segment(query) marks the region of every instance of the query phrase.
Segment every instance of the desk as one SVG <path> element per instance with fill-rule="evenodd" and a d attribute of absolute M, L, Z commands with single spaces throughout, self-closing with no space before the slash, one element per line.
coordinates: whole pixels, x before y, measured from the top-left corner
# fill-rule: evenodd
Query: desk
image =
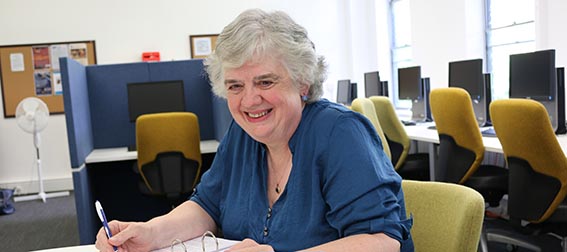
<path fill-rule="evenodd" d="M 428 129 L 428 127 L 435 124 L 431 122 L 426 123 L 420 123 L 416 125 L 412 126 L 404 126 L 405 129 L 408 136 L 411 140 L 424 142 L 429 143 L 428 147 L 430 162 L 430 175 L 431 180 L 435 180 L 436 175 L 435 164 L 435 160 L 437 156 L 437 149 L 436 147 L 439 143 L 439 137 L 437 131 L 434 129 Z M 503 153 L 502 147 L 497 137 L 486 137 L 484 136 L 482 137 L 485 148 L 485 151 L 497 153 Z M 564 153 L 567 155 L 567 135 L 563 134 L 564 135 L 558 135 L 557 139 Z"/>
<path fill-rule="evenodd" d="M 99 252 L 95 247 L 95 245 L 84 245 L 80 246 L 76 246 L 68 247 L 56 248 L 43 250 L 31 251 L 34 252 Z"/>
<path fill-rule="evenodd" d="M 119 148 L 115 148 L 95 149 L 86 157 L 85 162 L 87 164 L 105 162 L 109 162 L 131 160 L 137 160 L 137 151 L 128 151 L 127 147 L 121 147 Z M 215 140 L 204 140 L 200 142 L 201 153 L 204 154 L 216 153 L 216 151 L 219 145 L 219 141 Z"/>

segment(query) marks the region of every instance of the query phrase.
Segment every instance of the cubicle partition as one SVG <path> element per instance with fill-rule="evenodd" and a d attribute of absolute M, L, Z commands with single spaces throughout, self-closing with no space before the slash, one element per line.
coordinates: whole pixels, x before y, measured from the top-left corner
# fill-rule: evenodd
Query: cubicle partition
<path fill-rule="evenodd" d="M 146 62 L 122 64 L 84 66 L 70 58 L 61 58 L 60 63 L 64 94 L 64 103 L 71 163 L 72 168 L 81 244 L 94 243 L 96 232 L 100 226 L 94 210 L 94 199 L 99 199 L 105 206 L 107 215 L 122 219 L 126 217 L 135 216 L 141 209 L 133 208 L 155 205 L 138 195 L 134 195 L 136 180 L 129 174 L 134 161 L 106 162 L 99 164 L 88 163 L 87 158 L 94 150 L 101 149 L 126 147 L 135 145 L 135 123 L 130 121 L 128 111 L 127 84 L 154 81 L 183 80 L 184 86 L 186 110 L 195 113 L 198 117 L 201 136 L 201 140 L 220 140 L 231 122 L 231 118 L 225 101 L 213 95 L 201 60 L 191 60 L 164 62 Z M 125 208 L 121 200 L 128 202 L 129 206 Z M 144 203 L 135 202 L 137 196 Z M 124 180 L 112 181 L 120 176 Z M 132 217 L 132 220 L 140 220 L 144 218 Z M 122 181 L 122 185 L 111 185 Z"/>

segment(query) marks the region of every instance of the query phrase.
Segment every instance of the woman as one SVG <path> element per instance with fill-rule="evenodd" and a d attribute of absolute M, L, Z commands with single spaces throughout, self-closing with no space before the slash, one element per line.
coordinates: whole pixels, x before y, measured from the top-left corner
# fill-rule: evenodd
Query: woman
<path fill-rule="evenodd" d="M 215 52 L 204 62 L 216 95 L 227 99 L 230 112 L 234 119 L 220 145 L 210 170 L 204 174 L 191 199 L 168 213 L 144 223 L 111 222 L 110 226 L 114 236 L 108 240 L 102 230 L 97 235 L 96 247 L 102 251 L 112 251 L 112 244 L 128 251 L 146 251 L 170 245 L 172 237 L 186 239 L 199 236 L 208 230 L 222 229 L 224 238 L 243 241 L 232 247 L 229 251 L 292 251 L 301 250 L 324 251 L 397 251 L 414 251 L 409 232 L 412 220 L 407 220 L 399 177 L 381 148 L 381 143 L 371 123 L 365 117 L 321 98 L 326 66 L 322 57 L 317 57 L 313 43 L 308 39 L 306 30 L 282 12 L 267 13 L 260 10 L 248 10 L 241 14 L 219 34 Z"/>

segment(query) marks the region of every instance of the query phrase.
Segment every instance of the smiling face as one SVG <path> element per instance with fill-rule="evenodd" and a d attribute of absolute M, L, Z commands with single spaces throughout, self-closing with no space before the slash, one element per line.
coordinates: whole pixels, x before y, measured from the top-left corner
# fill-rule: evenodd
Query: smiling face
<path fill-rule="evenodd" d="M 302 86 L 301 90 L 297 89 L 284 66 L 277 60 L 269 58 L 263 61 L 249 61 L 236 69 L 228 69 L 225 73 L 225 86 L 227 90 L 227 99 L 230 112 L 235 120 L 252 138 L 269 146 L 287 144 L 300 122 L 303 105 L 301 95 L 307 93 L 307 85 Z"/>

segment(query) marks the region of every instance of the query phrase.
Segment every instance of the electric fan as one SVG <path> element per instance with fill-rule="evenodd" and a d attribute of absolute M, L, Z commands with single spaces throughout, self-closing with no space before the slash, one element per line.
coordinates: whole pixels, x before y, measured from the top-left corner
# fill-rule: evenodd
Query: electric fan
<path fill-rule="evenodd" d="M 39 149 L 40 143 L 40 132 L 45 129 L 48 124 L 49 111 L 47 105 L 41 100 L 35 97 L 29 97 L 23 99 L 18 105 L 16 109 L 16 117 L 18 126 L 25 132 L 33 134 L 34 138 L 34 144 L 36 151 L 36 166 L 38 171 L 39 189 L 38 195 L 31 195 L 16 197 L 13 199 L 16 201 L 20 201 L 40 199 L 45 203 L 46 198 L 53 197 L 65 196 L 69 195 L 69 192 L 59 192 L 46 194 L 44 190 L 43 183 L 41 162 Z"/>

